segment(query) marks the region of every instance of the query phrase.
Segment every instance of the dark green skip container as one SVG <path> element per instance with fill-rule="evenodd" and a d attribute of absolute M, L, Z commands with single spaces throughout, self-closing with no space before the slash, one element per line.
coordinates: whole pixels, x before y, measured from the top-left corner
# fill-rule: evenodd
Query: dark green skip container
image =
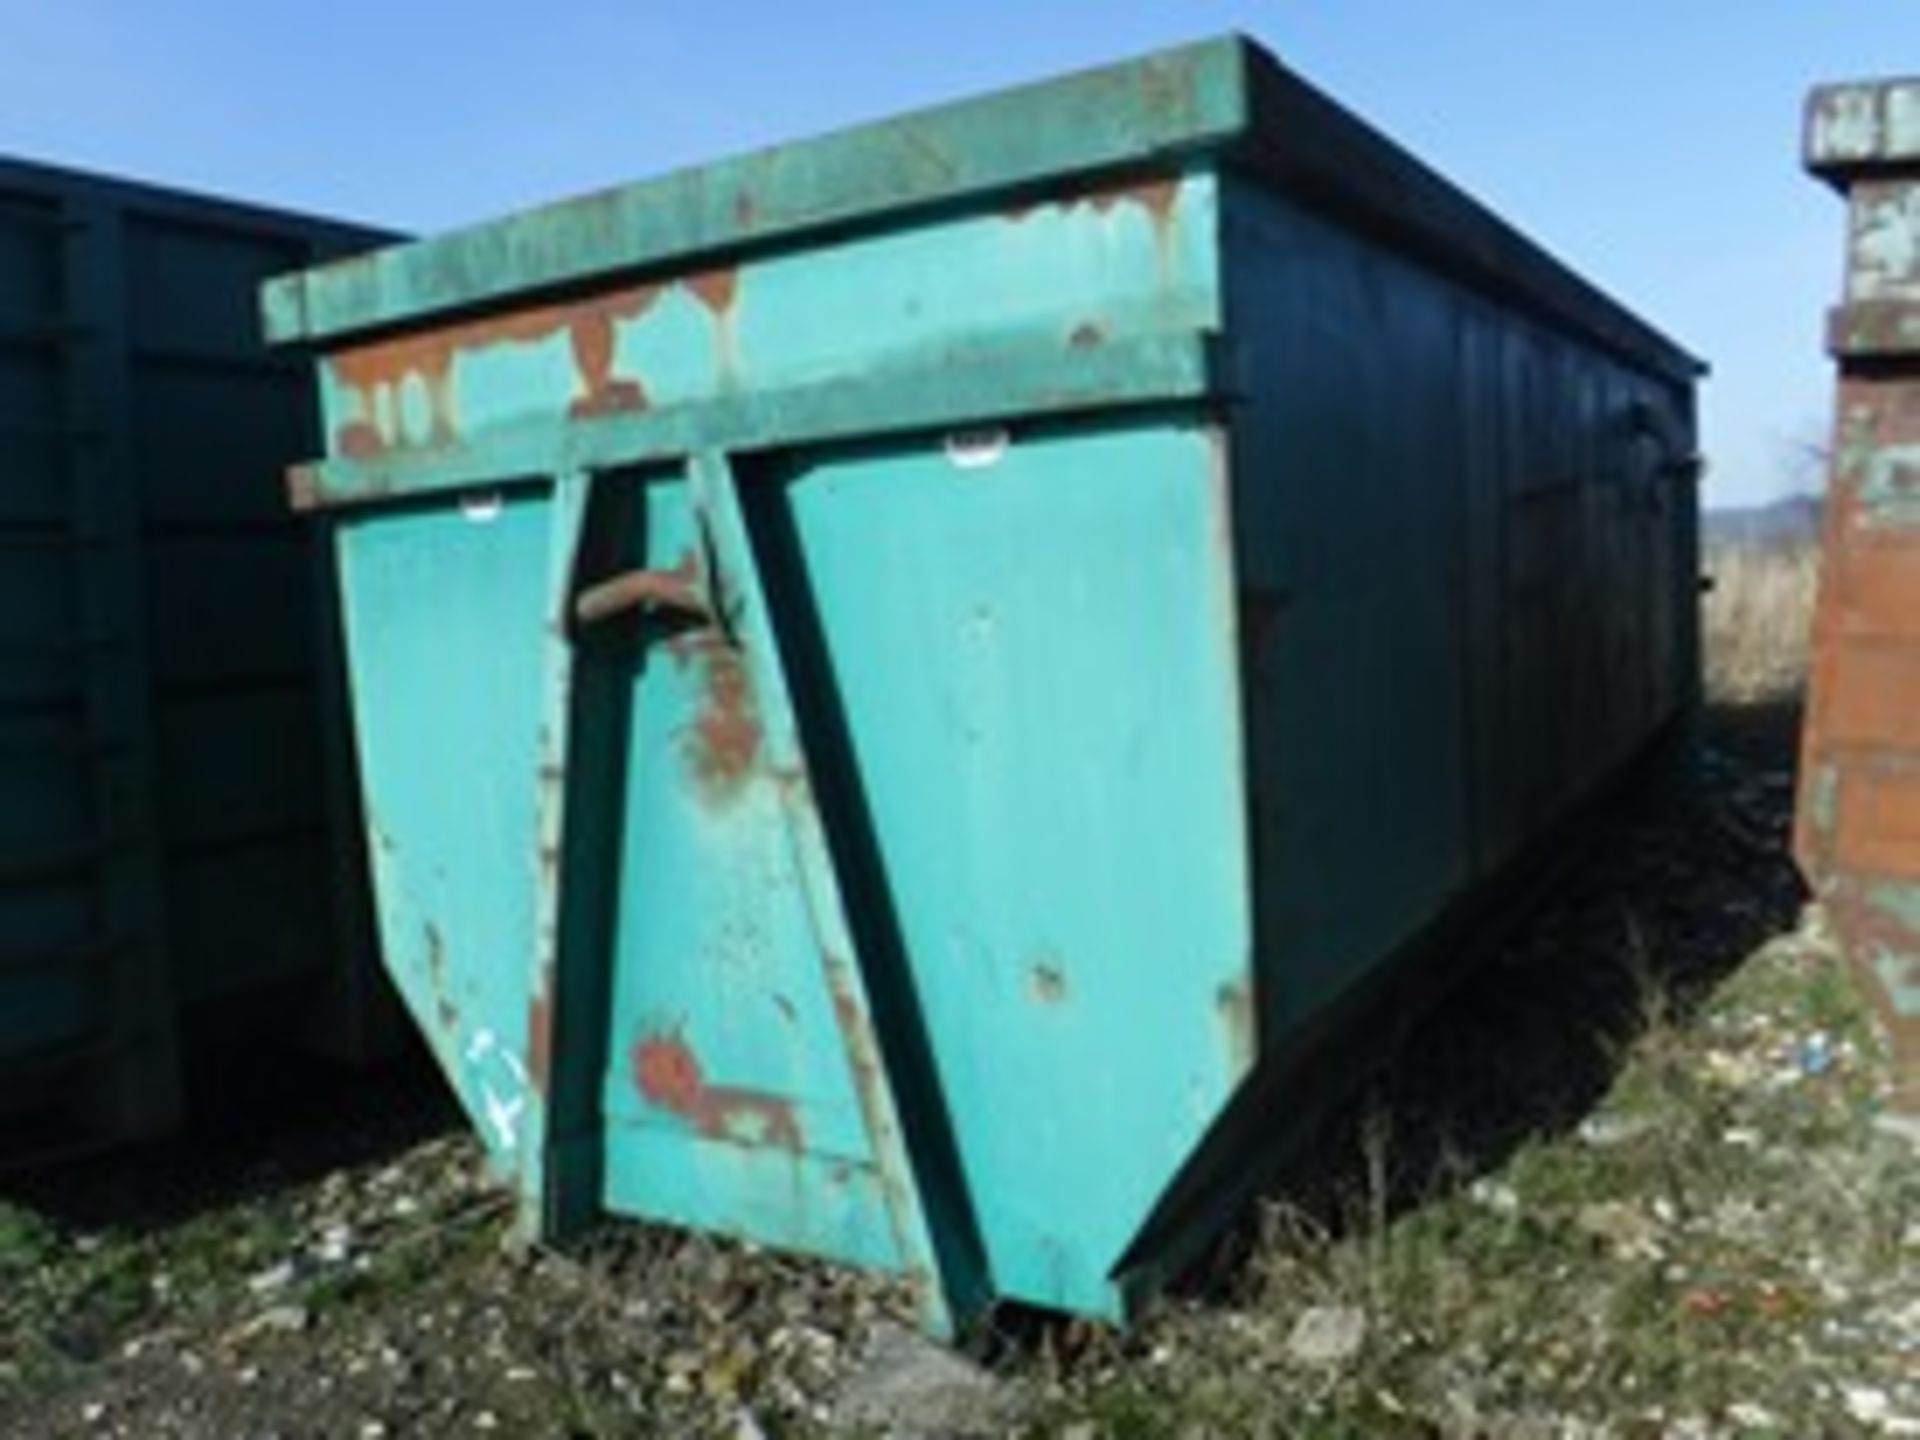
<path fill-rule="evenodd" d="M 262 296 L 269 336 L 316 354 L 326 453 L 290 481 L 337 547 L 385 962 L 535 1232 L 554 1235 L 609 1211 L 740 1236 L 910 1276 L 935 1330 L 1002 1298 L 1116 1319 L 1192 1253 L 1389 1032 L 1359 1024 L 1411 956 L 1685 715 L 1695 696 L 1693 360 L 1241 39 L 1228 39 L 747 156 L 277 280 Z"/>
<path fill-rule="evenodd" d="M 371 938 L 329 554 L 284 513 L 276 478 L 318 439 L 316 407 L 301 369 L 263 347 L 253 297 L 263 276 L 387 242 L 387 234 L 0 158 L 0 1165 L 40 1160 L 161 1134 L 182 1118 L 184 1066 L 202 1037 L 270 1036 L 353 1057 L 378 1044 L 383 1002 Z"/>

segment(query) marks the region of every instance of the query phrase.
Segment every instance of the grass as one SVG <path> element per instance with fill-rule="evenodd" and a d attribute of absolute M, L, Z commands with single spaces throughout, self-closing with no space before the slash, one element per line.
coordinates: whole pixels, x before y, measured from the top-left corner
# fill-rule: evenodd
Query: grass
<path fill-rule="evenodd" d="M 1859 996 L 1819 927 L 1792 927 L 1798 896 L 1779 842 L 1815 564 L 1805 553 L 1769 551 L 1717 553 L 1706 621 L 1717 758 L 1699 795 L 1626 820 L 1601 844 L 1609 859 L 1555 901 L 1423 1030 L 1311 1159 L 1311 1181 L 1277 1189 L 1194 1285 L 1123 1335 L 1083 1325 L 1042 1326 L 989 1348 L 1019 1399 L 1019 1433 L 1076 1440 L 1195 1440 L 1201 1436 L 1920 1435 L 1920 1164 L 1871 1122 L 1887 1086 L 1886 1058 Z M 304 1271 L 273 1299 L 249 1288 L 262 1267 L 312 1248 L 334 1213 L 322 1183 L 241 1195 L 144 1230 L 74 1226 L 0 1202 L 0 1392 L 73 1393 L 125 1343 L 174 1325 L 221 1335 L 277 1297 L 313 1312 L 313 1329 L 280 1340 L 302 1355 L 341 1332 L 395 1333 L 403 1306 L 505 1305 L 523 1331 L 541 1305 L 553 1323 L 537 1333 L 547 1418 L 579 1435 L 642 1433 L 635 1415 L 678 1415 L 700 1397 L 715 1414 L 768 1413 L 751 1307 L 795 1300 L 776 1261 L 711 1278 L 708 1242 L 678 1237 L 602 1273 L 590 1254 L 525 1276 L 501 1268 L 497 1201 L 456 1183 L 357 1246 L 355 1264 Z M 726 1340 L 719 1361 L 695 1344 L 711 1310 Z M 1725 805 L 1744 805 L 1737 844 L 1713 821 Z M 816 1433 L 811 1421 L 767 1422 L 769 1436 Z M 781 1321 L 799 1334 L 825 1322 L 804 1309 Z M 408 1163 L 403 1193 L 437 1166 Z"/>
<path fill-rule="evenodd" d="M 1476 1177 L 1442 1168 L 1427 1178 L 1419 1202 L 1388 1215 L 1392 1136 L 1375 1124 L 1353 1189 L 1331 1221 L 1279 1204 L 1266 1211 L 1246 1293 L 1224 1313 L 1201 1306 L 1167 1315 L 1113 1358 L 1108 1375 L 1080 1394 L 1069 1383 L 1030 1433 L 1053 1435 L 1071 1414 L 1118 1438 L 1219 1434 L 1386 1435 L 1569 1433 L 1603 1425 L 1615 1433 L 1812 1434 L 1844 1429 L 1848 1393 L 1900 1394 L 1916 1341 L 1903 1274 L 1920 1273 L 1920 1166 L 1865 1124 L 1882 1058 L 1859 1005 L 1835 1001 L 1832 956 L 1793 938 L 1766 949 L 1706 1005 L 1684 1017 L 1658 988 L 1647 992 L 1644 1020 L 1611 1093 L 1577 1131 L 1528 1139 L 1496 1170 Z M 1304 1314 L 1334 1309 L 1365 1317 L 1359 1348 L 1330 1362 L 1298 1359 L 1287 1342 Z M 1841 1061 L 1816 1074 L 1799 1069 L 1792 1055 L 1814 1033 L 1826 1034 Z"/>

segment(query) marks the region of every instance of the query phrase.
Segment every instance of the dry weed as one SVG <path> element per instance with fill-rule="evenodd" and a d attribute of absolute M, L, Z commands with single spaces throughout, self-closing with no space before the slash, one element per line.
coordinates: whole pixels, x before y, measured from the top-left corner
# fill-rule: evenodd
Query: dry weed
<path fill-rule="evenodd" d="M 1709 548 L 1705 565 L 1714 582 L 1703 608 L 1703 643 L 1708 693 L 1716 699 L 1745 703 L 1776 698 L 1799 689 L 1806 669 L 1809 634 L 1818 577 L 1818 551 L 1810 545 L 1727 544 Z"/>

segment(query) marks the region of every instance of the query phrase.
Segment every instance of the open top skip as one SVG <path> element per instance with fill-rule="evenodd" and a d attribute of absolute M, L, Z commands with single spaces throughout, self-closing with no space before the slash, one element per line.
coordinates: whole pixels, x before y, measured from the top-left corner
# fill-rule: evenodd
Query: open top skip
<path fill-rule="evenodd" d="M 291 484 L 336 540 L 386 961 L 534 1231 L 558 1233 L 606 1210 L 742 1236 L 909 1276 L 936 1330 L 1003 1298 L 1112 1318 L 1167 1279 L 1390 1036 L 1386 1015 L 1442 972 L 1436 941 L 1685 714 L 1696 696 L 1693 359 L 1242 40 L 1227 39 L 760 153 L 273 281 L 262 297 L 269 334 L 314 353 L 328 446 Z"/>

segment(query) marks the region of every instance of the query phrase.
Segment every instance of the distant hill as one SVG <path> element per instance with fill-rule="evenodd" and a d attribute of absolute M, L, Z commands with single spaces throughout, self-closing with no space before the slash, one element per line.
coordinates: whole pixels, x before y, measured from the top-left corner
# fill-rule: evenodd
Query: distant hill
<path fill-rule="evenodd" d="M 1702 536 L 1708 543 L 1771 545 L 1811 543 L 1818 539 L 1823 509 L 1823 499 L 1813 495 L 1796 495 L 1761 506 L 1709 509 L 1702 516 Z"/>

